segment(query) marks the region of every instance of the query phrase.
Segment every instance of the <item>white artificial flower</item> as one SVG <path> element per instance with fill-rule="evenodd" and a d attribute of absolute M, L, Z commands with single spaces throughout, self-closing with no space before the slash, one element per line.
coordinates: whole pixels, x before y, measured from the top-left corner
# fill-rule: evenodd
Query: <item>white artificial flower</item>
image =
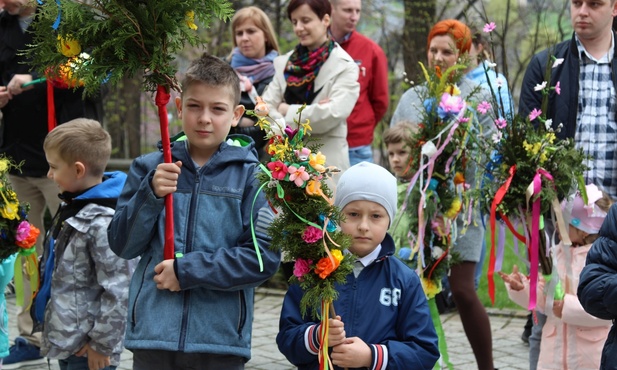
<path fill-rule="evenodd" d="M 498 88 L 502 87 L 504 82 L 503 79 L 502 80 L 499 76 L 496 80 L 496 84 Z"/>
<path fill-rule="evenodd" d="M 502 131 L 497 131 L 492 135 L 492 139 L 494 143 L 499 143 L 501 140 L 503 135 Z"/>
<path fill-rule="evenodd" d="M 490 68 L 494 68 L 498 65 L 495 63 L 493 63 L 488 60 L 486 60 L 486 65 Z"/>
<path fill-rule="evenodd" d="M 564 59 L 565 58 L 556 58 L 552 66 L 552 68 L 554 68 L 558 66 L 563 63 Z"/>
<path fill-rule="evenodd" d="M 545 88 L 546 88 L 547 83 L 548 82 L 544 81 L 540 84 L 538 84 L 534 87 L 534 91 L 540 91 L 544 89 Z"/>
<path fill-rule="evenodd" d="M 552 119 L 547 119 L 545 122 L 545 126 L 546 130 L 550 130 L 552 126 Z"/>
<path fill-rule="evenodd" d="M 444 252 L 443 251 L 440 247 L 434 247 L 432 253 L 432 257 L 433 259 L 437 259 L 441 257 L 442 256 Z"/>

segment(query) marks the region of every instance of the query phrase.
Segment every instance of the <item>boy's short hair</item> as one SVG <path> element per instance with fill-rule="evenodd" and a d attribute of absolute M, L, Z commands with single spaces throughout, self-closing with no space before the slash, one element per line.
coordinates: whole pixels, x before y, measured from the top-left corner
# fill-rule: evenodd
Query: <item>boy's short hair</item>
<path fill-rule="evenodd" d="M 95 176 L 102 176 L 104 172 L 110 157 L 112 148 L 110 135 L 101 125 L 98 121 L 84 118 L 78 118 L 57 126 L 46 136 L 43 147 L 45 151 L 55 150 L 61 159 L 70 164 L 77 162 L 82 162 L 86 168 L 88 175 Z"/>
<path fill-rule="evenodd" d="M 235 106 L 239 104 L 241 95 L 240 86 L 240 80 L 237 74 L 230 65 L 221 59 L 213 56 L 205 52 L 200 58 L 193 61 L 188 68 L 182 82 L 182 90 L 184 91 L 194 83 L 199 82 L 215 87 L 229 87 L 232 93 L 232 97 Z"/>
<path fill-rule="evenodd" d="M 413 134 L 418 130 L 418 125 L 409 121 L 401 121 L 385 131 L 383 137 L 383 141 L 386 145 L 393 144 L 397 144 L 402 142 L 407 144 L 411 144 L 413 140 Z"/>
<path fill-rule="evenodd" d="M 361 200 L 372 201 L 384 207 L 390 219 L 390 225 L 393 220 L 397 209 L 397 182 L 395 177 L 387 170 L 379 165 L 367 162 L 362 162 L 351 167 L 342 174 L 337 185 L 334 205 L 342 209 L 351 202 Z"/>

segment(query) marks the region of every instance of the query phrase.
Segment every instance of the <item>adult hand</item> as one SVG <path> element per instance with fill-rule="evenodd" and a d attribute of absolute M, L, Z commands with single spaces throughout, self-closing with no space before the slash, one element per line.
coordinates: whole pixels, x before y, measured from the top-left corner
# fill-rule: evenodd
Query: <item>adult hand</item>
<path fill-rule="evenodd" d="M 509 275 L 500 271 L 498 273 L 501 278 L 508 284 L 509 284 L 511 289 L 515 291 L 519 291 L 524 289 L 524 284 L 518 269 L 517 265 L 513 265 L 512 273 Z"/>
<path fill-rule="evenodd" d="M 289 104 L 283 102 L 283 103 L 280 104 L 277 110 L 278 110 L 281 115 L 286 116 L 289 108 Z"/>
<path fill-rule="evenodd" d="M 155 266 L 154 270 L 156 274 L 153 279 L 156 284 L 157 289 L 163 290 L 167 289 L 173 292 L 180 291 L 180 285 L 175 273 L 173 263 L 174 265 L 174 260 L 170 259 L 162 262 Z"/>
<path fill-rule="evenodd" d="M 18 95 L 25 91 L 29 90 L 33 88 L 33 86 L 29 86 L 25 88 L 21 88 L 23 84 L 33 81 L 32 75 L 26 74 L 15 74 L 7 86 L 7 88 L 11 97 Z"/>
<path fill-rule="evenodd" d="M 328 347 L 333 347 L 338 345 L 342 343 L 345 339 L 345 335 L 344 324 L 341 320 L 341 317 L 337 315 L 334 319 L 329 319 Z"/>
<path fill-rule="evenodd" d="M 331 357 L 332 363 L 340 367 L 347 368 L 359 368 L 370 367 L 372 357 L 370 347 L 358 337 L 351 337 L 353 338 L 348 338 L 342 343 L 332 348 L 332 352 Z"/>
<path fill-rule="evenodd" d="M 176 191 L 177 189 L 177 181 L 181 170 L 182 162 L 178 161 L 174 163 L 162 163 L 157 166 L 151 184 L 154 193 L 157 197 L 161 198 Z"/>
<path fill-rule="evenodd" d="M 78 351 L 75 355 L 79 357 L 86 355 L 88 359 L 88 364 L 89 370 L 98 370 L 103 369 L 111 365 L 110 357 L 103 354 L 94 350 L 88 343 Z"/>

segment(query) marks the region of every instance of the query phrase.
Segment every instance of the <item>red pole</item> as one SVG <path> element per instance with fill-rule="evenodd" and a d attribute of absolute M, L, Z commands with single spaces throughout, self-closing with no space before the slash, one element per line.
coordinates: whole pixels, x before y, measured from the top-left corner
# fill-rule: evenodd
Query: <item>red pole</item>
<path fill-rule="evenodd" d="M 158 84 L 155 98 L 155 102 L 158 108 L 163 153 L 164 163 L 172 163 L 170 140 L 168 128 L 168 115 L 166 106 L 170 99 L 170 95 L 166 87 Z M 174 230 L 173 207 L 173 194 L 169 194 L 165 196 L 165 232 L 164 255 L 165 260 L 174 258 Z"/>

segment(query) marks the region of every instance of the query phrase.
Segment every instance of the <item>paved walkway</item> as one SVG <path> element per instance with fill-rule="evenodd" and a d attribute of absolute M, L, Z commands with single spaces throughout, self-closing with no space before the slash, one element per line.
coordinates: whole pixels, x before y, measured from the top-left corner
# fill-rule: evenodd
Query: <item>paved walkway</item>
<path fill-rule="evenodd" d="M 252 358 L 246 365 L 246 370 L 289 370 L 294 368 L 277 349 L 275 338 L 278 331 L 278 321 L 283 296 L 281 291 L 277 290 L 259 288 L 256 295 L 255 318 L 253 329 Z M 502 311 L 489 309 L 490 318 L 493 335 L 493 348 L 495 367 L 501 370 L 517 370 L 528 369 L 528 347 L 522 342 L 520 338 L 526 319 L 526 311 Z M 442 321 L 447 340 L 450 359 L 455 369 L 477 369 L 472 351 L 463 330 L 459 315 L 455 312 L 442 315 Z M 13 339 L 16 334 L 15 317 L 16 311 L 15 298 L 7 299 L 9 313 L 10 335 Z M 131 370 L 132 362 L 132 353 L 126 350 L 122 357 L 122 362 L 118 369 L 123 370 Z M 44 365 L 26 367 L 30 370 L 47 370 L 49 366 Z M 59 369 L 56 361 L 52 361 L 50 368 L 54 370 Z"/>

